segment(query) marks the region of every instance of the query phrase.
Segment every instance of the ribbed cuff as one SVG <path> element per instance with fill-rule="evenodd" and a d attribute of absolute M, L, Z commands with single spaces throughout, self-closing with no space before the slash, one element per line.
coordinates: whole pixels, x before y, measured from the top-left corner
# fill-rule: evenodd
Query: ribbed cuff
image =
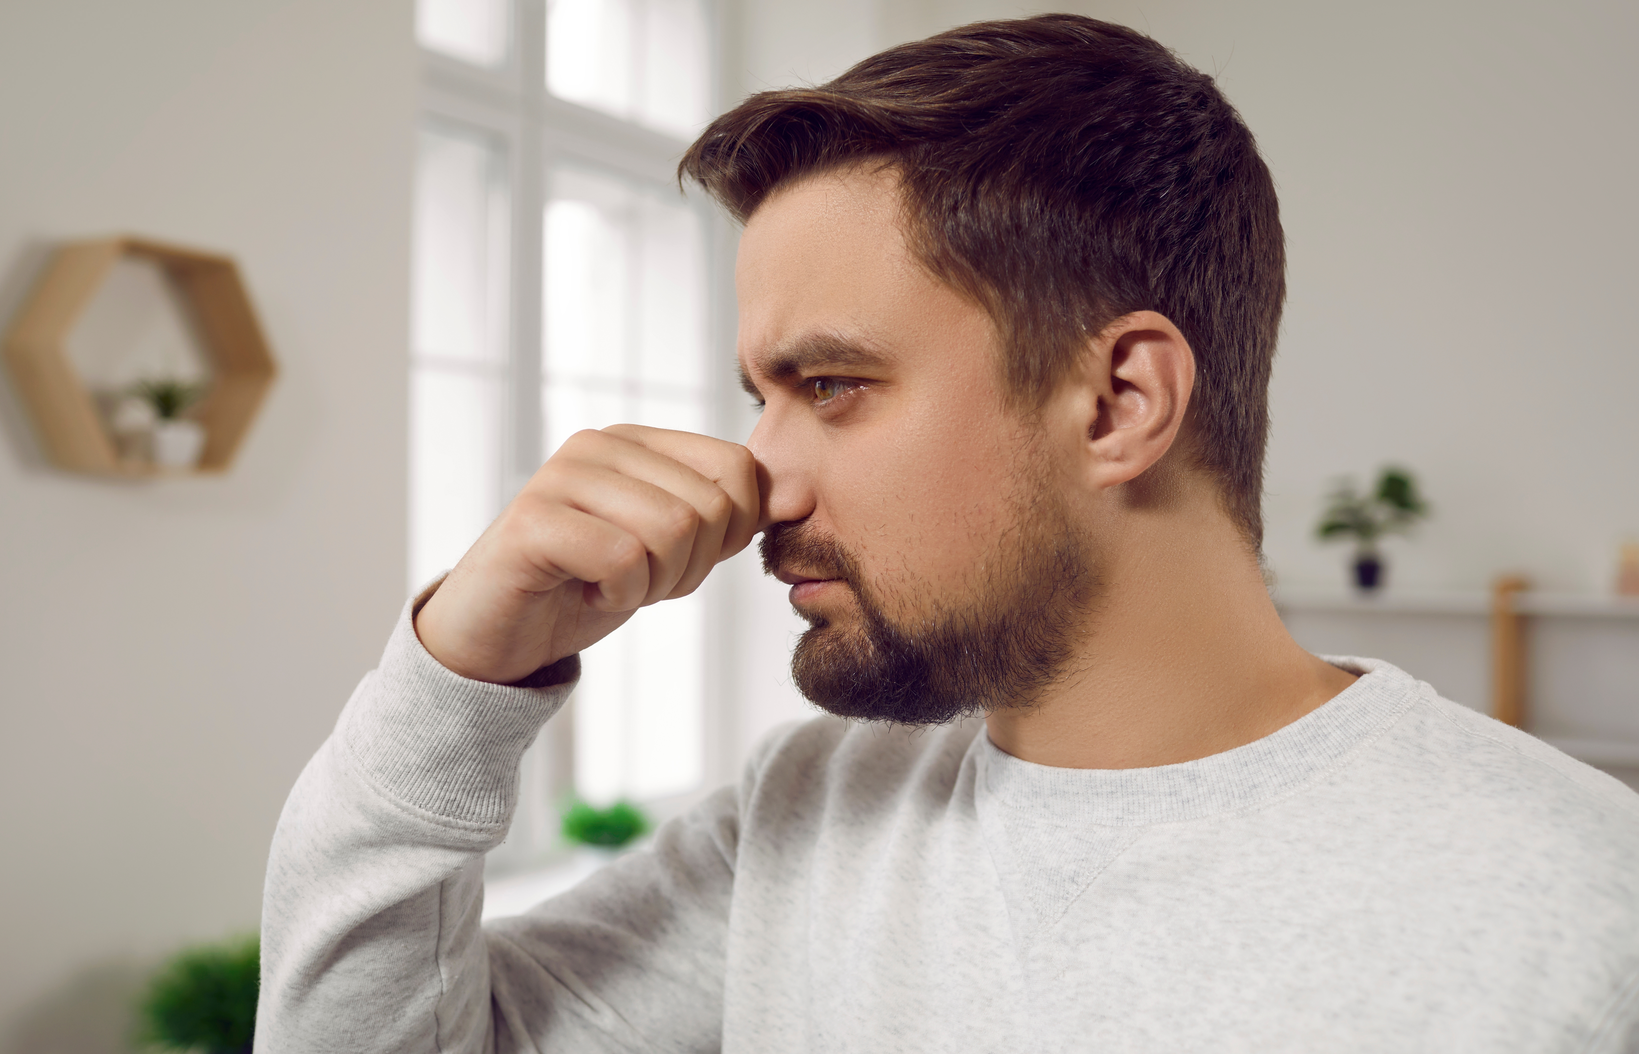
<path fill-rule="evenodd" d="M 445 819 L 465 824 L 505 826 L 515 806 L 520 758 L 545 722 L 563 705 L 578 679 L 578 656 L 545 668 L 564 682 L 541 688 L 499 685 L 467 679 L 443 667 L 422 646 L 413 628 L 412 613 L 431 592 L 431 587 L 404 607 L 377 669 L 366 677 L 339 720 L 335 735 L 378 791 L 396 800 Z"/>

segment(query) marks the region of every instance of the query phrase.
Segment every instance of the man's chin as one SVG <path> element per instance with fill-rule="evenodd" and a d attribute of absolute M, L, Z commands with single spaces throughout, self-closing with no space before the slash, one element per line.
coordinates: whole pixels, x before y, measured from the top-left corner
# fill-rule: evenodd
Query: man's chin
<path fill-rule="evenodd" d="M 799 639 L 792 659 L 812 657 L 829 665 L 839 663 L 849 666 L 859 663 L 863 654 L 868 652 L 870 645 L 856 627 L 851 627 L 843 620 L 814 613 L 801 615 L 809 623 Z"/>
<path fill-rule="evenodd" d="M 932 689 L 927 669 L 898 648 L 888 648 L 889 654 L 861 627 L 821 622 L 813 624 L 801 635 L 793 655 L 792 672 L 796 687 L 811 703 L 830 714 L 852 720 L 882 721 L 905 725 L 922 726 L 941 724 L 976 711 L 967 701 L 951 698 L 945 693 Z"/>

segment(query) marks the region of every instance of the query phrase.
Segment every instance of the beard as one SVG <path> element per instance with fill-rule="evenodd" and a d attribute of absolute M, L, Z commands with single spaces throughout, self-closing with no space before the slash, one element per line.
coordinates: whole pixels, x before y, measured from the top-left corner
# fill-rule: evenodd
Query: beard
<path fill-rule="evenodd" d="M 772 525 L 759 543 L 764 568 L 771 574 L 788 565 L 809 576 L 842 580 L 853 593 L 860 617 L 857 629 L 834 625 L 825 616 L 802 614 L 810 624 L 795 646 L 791 669 L 796 686 L 808 700 L 836 716 L 920 726 L 941 724 L 966 716 L 1031 705 L 1065 670 L 1098 592 L 1078 527 L 1044 489 L 1032 503 L 1015 505 L 1014 529 L 1003 532 L 992 552 L 977 564 L 980 576 L 959 597 L 905 597 L 898 608 L 920 612 L 897 620 L 888 616 L 882 598 L 866 583 L 855 555 L 807 521 Z"/>

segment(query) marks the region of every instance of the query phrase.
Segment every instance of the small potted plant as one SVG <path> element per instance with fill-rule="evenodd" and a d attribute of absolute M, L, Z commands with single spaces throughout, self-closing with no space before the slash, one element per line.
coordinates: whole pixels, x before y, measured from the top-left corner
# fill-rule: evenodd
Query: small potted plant
<path fill-rule="evenodd" d="M 629 844 L 648 831 L 650 825 L 643 813 L 629 802 L 621 801 L 603 809 L 596 808 L 581 800 L 573 800 L 564 812 L 562 830 L 564 838 L 572 843 L 607 849 L 616 849 Z"/>
<path fill-rule="evenodd" d="M 248 1054 L 252 1048 L 259 984 L 259 939 L 254 935 L 224 943 L 185 949 L 159 969 L 139 1005 L 139 1041 L 166 1050 L 201 1052 L 205 1054 Z"/>
<path fill-rule="evenodd" d="M 1414 476 L 1404 468 L 1385 467 L 1381 472 L 1375 488 L 1370 494 L 1361 494 L 1351 477 L 1340 480 L 1331 492 L 1316 531 L 1317 537 L 1324 541 L 1352 538 L 1356 546 L 1353 567 L 1355 586 L 1363 592 L 1370 593 L 1382 586 L 1385 565 L 1378 549 L 1379 538 L 1392 533 L 1404 533 L 1429 513 L 1429 507 L 1419 492 Z"/>
<path fill-rule="evenodd" d="M 190 469 L 196 465 L 203 450 L 206 434 L 200 422 L 181 416 L 204 395 L 205 386 L 174 379 L 142 380 L 134 390 L 152 409 L 156 418 L 152 431 L 152 450 L 154 463 L 162 468 L 176 470 Z"/>

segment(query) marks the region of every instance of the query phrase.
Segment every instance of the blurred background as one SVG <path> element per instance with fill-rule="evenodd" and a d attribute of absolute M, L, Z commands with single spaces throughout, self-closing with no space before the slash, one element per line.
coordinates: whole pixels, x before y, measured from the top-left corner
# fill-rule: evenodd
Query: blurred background
<path fill-rule="evenodd" d="M 59 242 L 131 233 L 233 256 L 260 316 L 280 374 L 226 474 L 132 479 L 68 473 L 52 467 L 16 384 L 0 383 L 0 878 L 0 1053 L 125 1050 L 129 1000 L 156 959 L 181 944 L 256 928 L 267 845 L 287 791 L 382 646 L 405 597 L 452 563 L 559 441 L 573 430 L 626 419 L 744 439 L 753 417 L 733 378 L 733 224 L 673 179 L 676 158 L 707 120 L 754 90 L 824 80 L 883 47 L 976 19 L 1037 13 L 1038 8 L 978 0 L 222 0 L 12 0 L 0 5 L 0 329 L 22 312 Z M 1639 538 L 1639 385 L 1634 113 L 1639 101 L 1639 7 L 1616 0 L 1319 4 L 1298 0 L 1108 0 L 1059 7 L 1138 27 L 1216 77 L 1258 137 L 1281 191 L 1291 291 L 1272 396 L 1266 551 L 1277 600 L 1307 647 L 1390 658 L 1460 701 L 1488 710 L 1497 685 L 1488 587 L 1502 573 L 1529 580 L 1528 727 L 1630 780 L 1639 762 L 1639 617 L 1613 594 L 1622 543 Z M 697 596 L 649 610 L 587 655 L 584 686 L 529 754 L 516 829 L 490 862 L 500 903 L 563 880 L 558 811 L 571 792 L 597 804 L 629 798 L 662 818 L 735 775 L 765 730 L 808 713 L 785 668 L 797 621 L 747 553 L 720 570 Z M 127 384 L 144 370 L 210 379 L 182 305 L 149 260 L 128 257 L 111 271 L 67 342 L 87 386 Z M 1349 554 L 1313 538 L 1321 503 L 1341 474 L 1368 482 L 1385 463 L 1411 467 L 1434 513 L 1415 533 L 1382 546 L 1389 584 L 1367 600 L 1348 589 Z"/>

